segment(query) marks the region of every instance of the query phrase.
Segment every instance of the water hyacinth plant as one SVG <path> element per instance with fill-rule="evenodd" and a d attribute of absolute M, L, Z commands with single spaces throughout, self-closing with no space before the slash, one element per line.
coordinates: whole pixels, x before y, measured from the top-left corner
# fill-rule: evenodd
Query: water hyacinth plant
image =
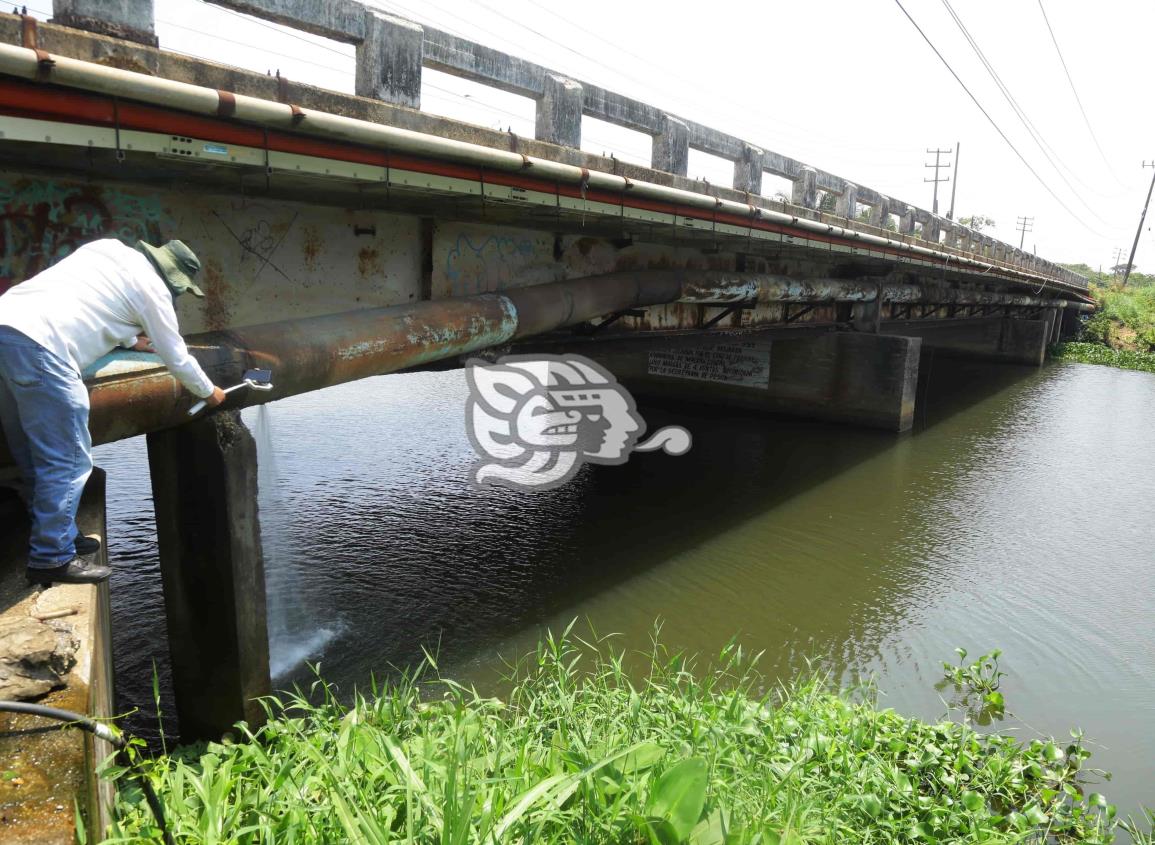
<path fill-rule="evenodd" d="M 1051 348 L 1051 356 L 1056 359 L 1081 363 L 1098 364 L 1155 373 L 1155 353 L 1139 351 L 1114 349 L 1097 343 L 1077 342 L 1069 342 L 1059 344 Z"/>
<path fill-rule="evenodd" d="M 982 735 L 958 723 L 928 724 L 830 690 L 814 678 L 767 692 L 750 655 L 733 642 L 707 667 L 654 641 L 639 673 L 607 638 L 576 638 L 568 629 L 513 666 L 506 700 L 490 699 L 439 675 L 434 660 L 345 707 L 318 681 L 319 704 L 301 696 L 266 701 L 270 722 L 239 741 L 183 749 L 144 763 L 165 803 L 172 835 L 179 843 L 477 843 L 634 843 L 638 845 L 800 845 L 804 843 L 1111 842 L 1118 826 L 1114 808 L 1097 794 L 1085 795 L 1078 781 L 1086 753 L 1078 741 L 1068 746 Z M 108 843 L 159 842 L 159 831 L 141 796 L 125 783 Z"/>
<path fill-rule="evenodd" d="M 1007 674 L 999 670 L 999 659 L 1002 653 L 1000 649 L 995 649 L 979 657 L 970 664 L 965 663 L 969 651 L 964 648 L 955 648 L 961 662 L 957 665 L 946 662 L 942 664 L 946 681 L 952 683 L 957 691 L 963 694 L 963 701 L 971 705 L 971 698 L 977 698 L 977 707 L 971 707 L 972 713 L 981 724 L 988 724 L 991 716 L 999 717 L 1005 712 L 1005 697 L 998 690 L 1001 680 Z"/>

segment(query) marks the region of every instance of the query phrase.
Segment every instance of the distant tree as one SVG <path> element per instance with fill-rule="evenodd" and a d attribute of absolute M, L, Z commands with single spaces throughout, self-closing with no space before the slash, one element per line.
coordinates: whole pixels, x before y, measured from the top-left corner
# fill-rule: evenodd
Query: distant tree
<path fill-rule="evenodd" d="M 1126 268 L 1126 263 L 1099 270 L 1095 269 L 1085 263 L 1066 263 L 1061 265 L 1066 268 L 1081 275 L 1095 283 L 1101 285 L 1119 284 L 1122 279 L 1122 274 Z M 1139 272 L 1133 268 L 1128 283 L 1128 287 L 1145 287 L 1155 285 L 1155 274 L 1147 274 Z"/>
<path fill-rule="evenodd" d="M 980 233 L 997 225 L 995 220 L 985 215 L 971 215 L 973 216 L 960 217 L 958 221 L 960 224 L 971 229 L 976 232 Z"/>
<path fill-rule="evenodd" d="M 824 192 L 819 202 L 818 210 L 825 213 L 834 213 L 836 209 L 837 195 L 832 192 Z"/>

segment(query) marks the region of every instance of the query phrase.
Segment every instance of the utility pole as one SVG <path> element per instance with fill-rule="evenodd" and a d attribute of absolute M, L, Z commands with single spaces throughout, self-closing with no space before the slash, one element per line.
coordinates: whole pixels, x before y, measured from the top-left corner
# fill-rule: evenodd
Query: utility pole
<path fill-rule="evenodd" d="M 1035 218 L 1023 216 L 1017 218 L 1016 228 L 1021 232 L 1020 243 L 1020 250 L 1022 250 L 1025 237 L 1025 233 L 1033 231 L 1033 225 Z"/>
<path fill-rule="evenodd" d="M 1125 269 L 1122 287 L 1126 286 L 1133 264 L 1138 242 L 1152 194 L 1152 190 L 1155 189 L 1155 173 L 1153 173 L 1152 182 L 1143 208 L 1128 262 Z M 1144 160 L 1142 167 L 1146 168 L 1148 167 L 1155 168 L 1155 161 L 1149 163 Z"/>
<path fill-rule="evenodd" d="M 955 174 L 952 186 L 950 209 L 947 214 L 947 219 L 954 220 L 955 199 L 957 190 L 958 178 L 958 162 L 961 157 L 961 141 L 956 142 L 955 152 L 954 167 Z"/>
<path fill-rule="evenodd" d="M 940 156 L 944 154 L 950 155 L 954 150 L 927 149 L 927 154 L 935 154 L 935 164 L 925 164 L 924 167 L 929 168 L 934 168 L 935 174 L 933 179 L 924 178 L 924 183 L 934 183 L 933 205 L 932 210 L 936 216 L 938 213 L 938 183 L 945 182 L 951 181 L 949 177 L 939 179 L 939 169 L 950 169 L 950 162 L 944 164 L 940 163 Z"/>
<path fill-rule="evenodd" d="M 1116 247 L 1114 251 L 1112 268 L 1113 272 L 1113 278 L 1117 278 L 1119 271 L 1118 267 L 1122 266 L 1122 259 L 1124 252 L 1123 248 Z"/>

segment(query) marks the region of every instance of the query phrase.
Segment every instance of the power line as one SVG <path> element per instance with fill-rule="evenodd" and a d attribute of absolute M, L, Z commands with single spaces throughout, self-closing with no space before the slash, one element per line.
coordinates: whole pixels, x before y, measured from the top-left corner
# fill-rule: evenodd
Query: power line
<path fill-rule="evenodd" d="M 337 49 L 323 42 L 319 36 L 312 38 L 300 34 L 286 27 L 278 26 L 261 20 L 255 17 L 245 15 L 229 8 L 210 3 L 206 0 L 200 0 L 201 4 L 216 10 L 220 10 L 240 19 L 260 26 L 282 35 L 288 36 L 313 46 L 330 51 L 345 58 L 349 58 L 348 53 Z"/>
<path fill-rule="evenodd" d="M 601 42 L 615 51 L 631 57 L 649 67 L 654 65 L 654 58 L 642 56 L 619 44 L 608 39 L 603 35 L 563 15 L 546 5 L 529 0 L 534 7 L 550 15 L 569 27 L 577 30 Z M 728 95 L 725 89 L 705 89 L 697 78 L 677 72 L 676 68 L 662 67 L 663 78 L 670 77 L 681 82 L 683 88 L 689 88 L 706 95 L 712 101 L 722 100 L 742 111 L 749 110 L 749 103 Z M 575 51 L 553 38 L 507 16 L 502 15 L 518 25 L 567 50 L 610 71 L 615 76 L 623 75 L 620 68 L 613 68 Z M 776 118 L 776 124 L 772 127 L 770 123 L 751 124 L 765 131 L 780 132 L 784 126 L 804 134 L 800 137 L 816 138 L 821 136 L 815 135 L 805 126 Z M 851 148 L 859 149 L 865 146 L 873 149 L 893 151 L 899 147 L 864 144 L 858 139 Z M 650 87 L 651 82 L 645 81 L 642 86 Z"/>
<path fill-rule="evenodd" d="M 634 79 L 619 68 L 609 66 L 593 58 L 573 50 L 564 44 L 513 18 L 491 9 L 494 12 L 538 37 L 544 38 L 549 44 L 566 50 L 608 73 L 606 88 L 614 88 L 612 80 L 621 78 Z M 379 7 L 418 22 L 424 21 L 468 41 L 476 41 L 475 37 L 452 27 L 438 22 L 428 13 L 418 13 L 396 0 L 373 0 Z M 553 56 L 543 60 L 540 53 L 504 35 L 498 35 L 485 28 L 469 22 L 470 27 L 488 35 L 499 43 L 514 44 L 510 52 L 530 58 L 546 67 L 553 63 Z M 805 139 L 817 139 L 839 150 L 860 150 L 864 145 L 858 140 L 852 144 L 831 143 L 827 136 L 810 133 L 803 127 L 782 120 L 783 125 L 797 129 Z M 751 121 L 750 126 L 762 132 L 777 134 L 782 132 L 781 126 L 772 126 L 768 123 Z M 705 92 L 698 82 L 681 77 L 689 83 L 683 87 Z M 426 5 L 448 16 L 456 14 L 427 1 Z M 737 109 L 743 112 L 748 111 L 748 104 L 730 99 Z M 849 162 L 872 166 L 875 161 L 846 158 Z M 564 22 L 574 25 L 571 21 L 561 15 L 539 6 Z M 867 144 L 870 148 L 894 151 L 896 147 Z M 605 43 L 621 53 L 623 48 L 597 35 Z M 707 94 L 712 101 L 719 99 L 717 91 L 711 89 Z M 653 59 L 641 59 L 652 66 Z M 648 88 L 649 84 L 641 80 L 642 87 Z M 564 72 L 554 67 L 560 73 Z"/>
<path fill-rule="evenodd" d="M 1064 169 L 1075 177 L 1084 187 L 1088 187 L 1065 162 L 1047 141 L 1026 113 L 971 34 L 948 0 L 940 0 L 995 83 L 1002 95 L 1039 149 L 1063 182 L 1081 204 L 1104 225 L 1111 225 L 1107 221 L 1100 217 L 1063 173 Z"/>
<path fill-rule="evenodd" d="M 1086 225 L 1080 218 L 1054 191 L 1030 164 L 1018 149 L 1010 140 L 954 70 L 949 63 L 905 8 L 900 0 L 895 0 L 896 4 L 924 40 L 966 93 L 991 125 L 1024 165 L 1040 184 L 1063 209 L 1075 220 Z M 1106 237 L 1102 234 L 1088 226 L 1088 230 L 1099 237 Z"/>
<path fill-rule="evenodd" d="M 1042 0 L 1038 0 L 1038 4 L 1049 33 L 1067 78 L 1070 88 L 1082 115 L 1085 124 L 1104 162 L 1112 176 L 1120 186 L 1125 187 L 1118 177 L 1106 156 L 1085 110 L 1073 81 L 1072 77 L 1044 7 Z"/>

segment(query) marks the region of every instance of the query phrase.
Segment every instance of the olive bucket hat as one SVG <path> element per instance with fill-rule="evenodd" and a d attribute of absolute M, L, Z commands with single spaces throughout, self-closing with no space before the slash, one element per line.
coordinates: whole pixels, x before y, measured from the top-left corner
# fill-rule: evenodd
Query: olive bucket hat
<path fill-rule="evenodd" d="M 188 292 L 198 297 L 205 297 L 203 292 L 192 280 L 201 269 L 200 261 L 190 248 L 180 240 L 171 240 L 162 247 L 156 247 L 142 241 L 137 241 L 136 248 L 146 256 L 170 289 L 174 297 Z"/>

